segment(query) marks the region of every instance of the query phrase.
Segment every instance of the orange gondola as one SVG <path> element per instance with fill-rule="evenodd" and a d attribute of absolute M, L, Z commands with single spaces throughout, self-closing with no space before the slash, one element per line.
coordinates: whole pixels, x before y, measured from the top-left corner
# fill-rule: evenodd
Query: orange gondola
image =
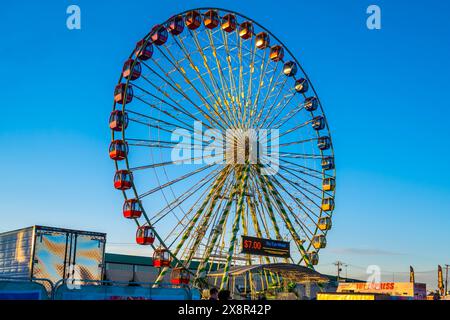
<path fill-rule="evenodd" d="M 162 25 L 156 25 L 152 28 L 151 33 L 152 33 L 151 37 L 152 41 L 155 45 L 160 45 L 164 44 L 167 41 L 168 37 L 168 32 L 166 28 Z"/>
<path fill-rule="evenodd" d="M 184 24 L 183 17 L 180 15 L 175 15 L 177 16 L 172 17 L 169 21 L 168 27 L 169 31 L 172 35 L 178 35 L 182 33 L 184 29 Z"/>
<path fill-rule="evenodd" d="M 248 21 L 244 21 L 239 27 L 239 35 L 243 40 L 248 39 L 252 37 L 253 35 L 253 26 L 252 22 Z"/>
<path fill-rule="evenodd" d="M 280 45 L 274 45 L 276 46 L 272 46 L 270 50 L 270 54 L 269 56 L 271 60 L 277 62 L 283 59 L 284 57 L 284 50 L 282 46 Z"/>
<path fill-rule="evenodd" d="M 153 46 L 151 42 L 150 41 L 146 43 L 146 41 L 144 39 L 137 42 L 136 46 L 135 51 L 136 58 L 141 59 L 139 60 L 145 61 L 151 58 L 153 54 Z"/>
<path fill-rule="evenodd" d="M 214 10 L 208 10 L 204 15 L 204 20 L 203 20 L 205 27 L 209 29 L 213 29 L 215 28 L 219 25 L 220 21 L 217 12 Z"/>
<path fill-rule="evenodd" d="M 133 98 L 133 89 L 130 83 L 128 86 L 124 83 L 120 83 L 115 87 L 114 94 L 114 101 L 120 104 L 126 104 L 131 102 Z"/>
<path fill-rule="evenodd" d="M 110 143 L 109 150 L 109 155 L 112 160 L 120 161 L 125 159 L 128 153 L 128 147 L 127 143 L 122 140 L 115 140 Z"/>
<path fill-rule="evenodd" d="M 222 19 L 222 29 L 226 32 L 231 32 L 237 29 L 237 21 L 235 15 L 231 14 L 226 14 Z"/>
<path fill-rule="evenodd" d="M 267 48 L 270 44 L 270 38 L 267 32 L 261 32 L 256 35 L 256 39 L 255 44 L 258 49 L 263 49 Z"/>
<path fill-rule="evenodd" d="M 123 67 L 122 74 L 124 78 L 132 80 L 135 80 L 139 78 L 141 74 L 142 70 L 141 64 L 139 62 L 132 59 L 128 59 L 125 63 Z"/>
<path fill-rule="evenodd" d="M 194 30 L 201 26 L 201 16 L 199 12 L 195 10 L 192 10 L 187 13 L 185 17 L 185 23 L 189 30 Z"/>
<path fill-rule="evenodd" d="M 128 125 L 128 116 L 126 112 L 124 113 L 120 110 L 115 110 L 111 112 L 109 120 L 109 127 L 114 131 L 122 131 L 122 129 L 126 129 Z"/>

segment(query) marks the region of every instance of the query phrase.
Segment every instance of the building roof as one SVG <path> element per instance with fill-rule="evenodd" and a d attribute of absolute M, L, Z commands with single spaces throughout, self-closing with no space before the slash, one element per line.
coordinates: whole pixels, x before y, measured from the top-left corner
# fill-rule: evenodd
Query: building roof
<path fill-rule="evenodd" d="M 244 266 L 237 266 L 230 268 L 229 273 L 230 276 L 238 276 L 243 275 L 249 272 L 254 273 L 264 271 L 274 272 L 281 275 L 286 278 L 298 283 L 314 281 L 315 282 L 328 282 L 329 280 L 328 276 L 323 275 L 316 271 L 306 267 L 295 264 L 277 263 L 270 264 L 264 264 Z M 209 272 L 208 277 L 223 277 L 224 268 L 214 272 Z"/>
<path fill-rule="evenodd" d="M 105 263 L 129 264 L 136 265 L 151 266 L 153 265 L 153 261 L 152 257 L 141 256 L 129 255 L 110 253 L 105 253 Z M 339 280 L 347 282 L 365 282 L 357 279 L 345 278 L 341 277 Z M 246 267 L 241 266 L 241 267 L 231 267 L 232 272 L 238 273 L 243 271 Z M 333 282 L 337 282 L 337 277 L 332 275 L 328 275 L 320 274 L 323 276 L 327 277 L 329 281 Z M 195 269 L 199 266 L 197 261 L 193 261 L 190 267 Z M 273 264 L 273 266 L 269 267 L 265 264 L 265 268 L 277 268 L 277 265 L 281 264 Z M 215 276 L 212 274 L 218 274 L 222 271 L 219 270 L 209 274 L 211 276 Z M 216 270 L 215 263 L 211 269 L 212 270 Z M 307 268 L 300 266 L 294 265 L 294 266 L 307 269 Z M 256 266 L 249 266 L 253 268 Z"/>

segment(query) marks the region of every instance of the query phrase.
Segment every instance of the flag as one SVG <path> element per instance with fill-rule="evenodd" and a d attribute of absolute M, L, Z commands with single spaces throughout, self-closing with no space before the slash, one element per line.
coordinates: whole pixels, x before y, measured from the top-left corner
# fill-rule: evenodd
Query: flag
<path fill-rule="evenodd" d="M 411 283 L 415 283 L 415 275 L 414 270 L 412 266 L 410 266 L 410 281 Z"/>
<path fill-rule="evenodd" d="M 443 278 L 443 275 L 442 268 L 439 264 L 438 267 L 438 287 L 442 297 L 443 295 L 444 297 L 445 293 Z"/>

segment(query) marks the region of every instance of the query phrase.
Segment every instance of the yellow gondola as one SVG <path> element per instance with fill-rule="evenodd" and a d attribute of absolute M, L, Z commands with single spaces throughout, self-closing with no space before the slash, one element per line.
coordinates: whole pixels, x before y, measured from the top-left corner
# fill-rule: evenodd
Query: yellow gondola
<path fill-rule="evenodd" d="M 332 225 L 332 221 L 330 217 L 320 217 L 318 221 L 318 228 L 323 231 L 326 231 L 331 229 Z"/>
<path fill-rule="evenodd" d="M 312 242 L 314 248 L 316 249 L 320 249 L 325 248 L 327 243 L 326 239 L 324 235 L 317 235 L 313 237 Z"/>
<path fill-rule="evenodd" d="M 335 206 L 333 198 L 326 198 L 322 200 L 322 205 L 321 207 L 323 211 L 330 211 L 334 210 L 334 206 Z"/>
<path fill-rule="evenodd" d="M 326 178 L 323 180 L 322 187 L 323 191 L 334 191 L 336 185 L 335 178 Z"/>

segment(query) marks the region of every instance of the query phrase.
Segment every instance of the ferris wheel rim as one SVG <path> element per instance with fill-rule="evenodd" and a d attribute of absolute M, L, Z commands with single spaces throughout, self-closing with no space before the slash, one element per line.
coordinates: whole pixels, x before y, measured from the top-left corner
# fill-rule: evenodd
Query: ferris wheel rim
<path fill-rule="evenodd" d="M 256 21 L 240 13 L 226 9 L 214 7 L 200 7 L 186 10 L 173 16 L 184 16 L 185 14 L 194 10 L 200 11 L 213 10 L 234 14 L 238 17 L 244 18 L 246 21 L 250 21 L 266 32 L 281 45 L 295 62 L 305 76 L 309 83 L 311 89 L 317 99 L 322 116 L 323 115 L 328 136 L 331 142 L 330 151 L 330 156 L 334 158 L 334 146 L 332 142 L 331 132 L 328 123 L 321 101 L 308 75 L 305 71 L 303 67 L 287 46 L 276 36 L 272 32 Z M 173 255 L 170 249 L 165 244 L 163 240 L 155 229 L 155 237 L 160 241 L 160 246 L 164 247 L 168 250 L 175 262 L 183 265 L 182 261 L 177 256 Z M 147 43 L 149 42 L 151 37 L 157 30 L 151 30 L 146 36 L 142 38 Z M 133 182 L 132 188 L 135 198 L 139 200 L 139 194 L 134 183 Z M 141 207 L 146 221 L 150 226 L 150 219 L 149 219 L 144 206 Z M 125 128 L 122 128 L 122 139 L 126 141 Z M 130 167 L 127 156 L 125 159 L 126 167 L 129 171 Z M 171 17 L 164 22 L 160 25 L 166 25 L 171 21 Z M 121 83 L 123 79 L 122 73 L 117 83 Z M 127 79 L 125 83 L 127 88 L 131 80 Z M 335 178 L 336 174 L 336 170 L 334 167 L 332 176 Z M 116 170 L 120 169 L 117 161 L 115 161 Z M 115 132 L 112 130 L 112 139 L 115 140 Z M 122 106 L 123 113 L 126 109 L 125 102 Z M 128 199 L 125 191 L 122 191 L 125 199 Z M 321 231 L 321 234 L 327 235 L 328 230 L 325 231 Z M 113 110 L 116 110 L 116 104 L 118 103 L 114 101 Z M 333 213 L 332 212 L 326 216 L 332 217 Z M 322 198 L 325 198 L 325 192 L 322 193 Z M 315 234 L 317 234 L 318 227 L 316 226 Z M 135 220 L 137 225 L 140 226 L 139 222 Z M 308 251 L 311 246 L 311 242 L 307 249 Z M 297 263 L 300 264 L 304 257 Z M 320 151 L 323 158 L 323 150 Z M 129 58 L 133 56 L 133 51 Z M 319 131 L 316 136 L 320 136 Z M 151 245 L 155 250 L 155 245 Z M 319 216 L 322 217 L 322 211 Z M 325 178 L 324 174 L 321 178 Z M 316 249 L 317 253 L 320 249 Z M 333 199 L 334 197 L 334 190 L 333 192 Z"/>

